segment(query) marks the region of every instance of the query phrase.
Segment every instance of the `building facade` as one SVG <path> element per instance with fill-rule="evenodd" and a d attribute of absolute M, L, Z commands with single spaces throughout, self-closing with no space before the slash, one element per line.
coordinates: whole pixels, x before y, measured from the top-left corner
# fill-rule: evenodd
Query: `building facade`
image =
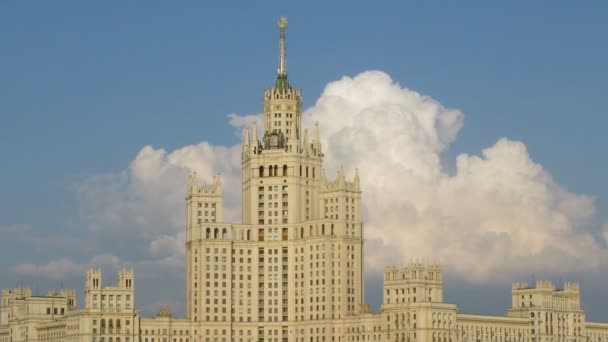
<path fill-rule="evenodd" d="M 134 279 L 132 270 L 123 270 L 119 272 L 118 282 L 116 286 L 102 286 L 102 277 L 100 269 L 91 269 L 86 273 L 85 288 L 85 304 L 83 308 L 76 308 L 76 290 L 61 290 L 54 292 L 50 292 L 45 296 L 32 295 L 31 289 L 26 288 L 4 289 L 2 293 L 2 300 L 0 330 L 0 341 L 5 342 L 28 341 L 63 341 L 67 342 L 88 341 L 94 341 L 131 342 L 138 341 L 140 320 L 138 312 L 134 308 Z"/>
<path fill-rule="evenodd" d="M 190 177 L 187 188 L 186 291 L 186 312 L 184 318 L 174 318 L 168 308 L 162 308 L 156 317 L 144 319 L 134 307 L 135 287 L 133 270 L 120 270 L 116 286 L 103 286 L 101 270 L 91 269 L 86 274 L 84 308 L 77 308 L 75 291 L 63 290 L 35 297 L 28 288 L 2 290 L 0 342 L 33 341 L 154 342 L 331 342 L 376 341 L 412 342 L 494 341 L 499 342 L 589 341 L 608 342 L 608 324 L 586 322 L 580 303 L 579 286 L 568 282 L 560 290 L 548 281 L 538 282 L 534 288 L 517 282 L 512 287 L 512 306 L 504 317 L 459 314 L 456 305 L 444 302 L 442 269 L 437 265 L 413 262 L 403 267 L 389 266 L 384 271 L 383 302 L 379 313 L 374 313 L 364 300 L 363 229 L 361 218 L 361 189 L 357 169 L 349 180 L 341 168 L 331 180 L 323 172 L 323 153 L 318 122 L 310 131 L 302 126 L 302 94 L 288 80 L 286 61 L 285 18 L 279 20 L 279 65 L 274 85 L 264 92 L 262 132 L 258 137 L 257 121 L 244 130 L 242 153 L 242 224 L 223 223 L 221 178 L 217 177 L 208 185 L 200 185 L 195 173 Z"/>

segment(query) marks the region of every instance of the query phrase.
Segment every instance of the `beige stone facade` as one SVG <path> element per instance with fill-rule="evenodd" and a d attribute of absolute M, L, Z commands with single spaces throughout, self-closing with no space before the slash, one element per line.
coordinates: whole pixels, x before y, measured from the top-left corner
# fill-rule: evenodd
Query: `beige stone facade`
<path fill-rule="evenodd" d="M 77 308 L 75 291 L 63 290 L 35 297 L 28 288 L 2 290 L 0 342 L 34 341 L 151 342 L 330 342 L 379 341 L 412 342 L 492 341 L 501 342 L 587 341 L 608 342 L 608 324 L 586 322 L 577 283 L 567 283 L 560 290 L 548 281 L 538 282 L 534 288 L 517 282 L 512 287 L 512 306 L 505 317 L 459 314 L 456 305 L 443 302 L 443 272 L 438 265 L 412 262 L 402 267 L 390 266 L 384 269 L 383 302 L 379 313 L 374 313 L 364 300 L 363 242 L 364 232 L 361 217 L 361 188 L 357 170 L 351 170 L 353 177 L 349 179 L 341 168 L 331 180 L 323 172 L 323 150 L 320 139 L 320 125 L 316 122 L 311 131 L 302 127 L 302 96 L 300 90 L 290 84 L 287 75 L 285 33 L 287 22 L 283 17 L 279 22 L 280 33 L 279 66 L 275 84 L 264 92 L 262 134 L 258 137 L 257 121 L 245 130 L 242 151 L 242 224 L 223 223 L 221 179 L 217 176 L 209 185 L 201 185 L 195 173 L 191 176 L 187 186 L 186 295 L 185 318 L 174 318 L 169 308 L 162 308 L 155 318 L 143 318 L 135 308 L 135 278 L 132 270 L 120 270 L 116 286 L 103 286 L 101 270 L 90 269 L 85 276 L 84 308 Z"/>
<path fill-rule="evenodd" d="M 0 330 L 0 341 L 4 342 L 27 341 L 51 341 L 74 342 L 86 341 L 103 342 L 127 342 L 138 341 L 140 319 L 139 314 L 134 308 L 134 279 L 132 270 L 123 270 L 119 272 L 118 282 L 116 286 L 102 286 L 102 278 L 101 271 L 97 269 L 91 269 L 86 273 L 85 288 L 85 304 L 83 308 L 76 308 L 76 294 L 74 290 L 62 290 L 54 292 L 50 292 L 45 296 L 32 295 L 31 290 L 26 288 L 6 289 L 2 290 L 2 300 Z"/>

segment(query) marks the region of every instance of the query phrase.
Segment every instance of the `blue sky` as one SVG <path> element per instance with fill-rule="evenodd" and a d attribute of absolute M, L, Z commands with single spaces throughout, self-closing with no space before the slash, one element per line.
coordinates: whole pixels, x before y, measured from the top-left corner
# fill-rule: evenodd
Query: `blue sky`
<path fill-rule="evenodd" d="M 562 187 L 571 192 L 595 197 L 595 210 L 589 230 L 598 232 L 608 217 L 608 172 L 605 98 L 608 52 L 605 42 L 608 8 L 604 2 L 568 3 L 548 2 L 470 3 L 422 2 L 263 2 L 102 2 L 59 1 L 55 2 L 0 2 L 0 153 L 3 157 L 0 170 L 0 227 L 23 225 L 29 227 L 28 238 L 14 239 L 15 233 L 0 235 L 0 287 L 9 287 L 20 281 L 56 288 L 57 280 L 29 279 L 10 271 L 19 263 L 43 264 L 56 258 L 89 259 L 88 251 L 37 247 L 31 238 L 60 236 L 89 241 L 95 235 L 97 252 L 107 249 L 129 262 L 136 256 L 113 248 L 112 237 L 92 234 L 90 224 L 85 218 L 77 189 L 90 178 L 123 172 L 146 144 L 169 151 L 203 141 L 226 147 L 240 142 L 226 116 L 230 113 L 255 114 L 261 110 L 262 89 L 272 84 L 277 60 L 276 19 L 281 15 L 288 16 L 288 68 L 291 81 L 303 90 L 306 107 L 312 106 L 328 82 L 369 70 L 382 70 L 400 85 L 432 97 L 445 106 L 464 112 L 464 126 L 443 157 L 448 170 L 454 167 L 454 158 L 461 153 L 477 154 L 503 137 L 524 142 L 533 160 L 544 167 Z M 465 298 L 476 298 L 469 285 L 455 278 L 453 284 L 445 284 L 448 297 L 466 309 L 501 313 L 509 302 L 507 283 L 489 287 L 505 300 L 491 305 L 464 303 Z M 591 295 L 602 278 L 589 273 L 576 274 Z M 607 320 L 608 310 L 585 300 L 592 319 Z M 160 288 L 141 286 L 143 301 Z M 64 280 L 68 285 L 81 286 L 82 276 Z"/>

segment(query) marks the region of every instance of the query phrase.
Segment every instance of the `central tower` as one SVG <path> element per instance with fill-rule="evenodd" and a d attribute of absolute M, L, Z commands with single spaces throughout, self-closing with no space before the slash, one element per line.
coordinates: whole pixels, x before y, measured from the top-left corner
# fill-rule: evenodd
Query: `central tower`
<path fill-rule="evenodd" d="M 264 342 L 311 341 L 330 341 L 344 323 L 357 317 L 363 307 L 362 228 L 360 213 L 361 192 L 357 172 L 352 180 L 347 180 L 341 168 L 335 180 L 327 180 L 322 169 L 323 156 L 318 123 L 314 123 L 314 131 L 310 135 L 308 129 L 302 129 L 302 98 L 300 90 L 290 85 L 287 72 L 285 29 L 288 21 L 283 16 L 277 23 L 279 30 L 279 61 L 274 85 L 263 92 L 263 129 L 259 130 L 256 120 L 243 131 L 242 162 L 242 224 L 222 224 L 222 182 L 217 177 L 212 184 L 200 186 L 195 174 L 190 179 L 187 199 L 188 215 L 187 238 L 187 317 L 213 338 L 222 341 Z"/>
<path fill-rule="evenodd" d="M 284 148 L 285 146 L 293 148 L 300 139 L 301 115 L 302 98 L 299 89 L 292 88 L 288 80 L 286 62 L 286 53 L 285 30 L 288 24 L 286 17 L 281 17 L 277 23 L 280 31 L 279 40 L 279 63 L 276 80 L 274 85 L 271 89 L 267 89 L 264 94 L 264 142 L 266 148 Z"/>
<path fill-rule="evenodd" d="M 242 215 L 244 224 L 283 224 L 301 222 L 319 217 L 319 189 L 321 181 L 321 169 L 322 155 L 318 124 L 316 124 L 314 138 L 310 137 L 307 129 L 302 133 L 301 123 L 302 107 L 302 97 L 299 89 L 292 87 L 287 77 L 285 31 L 287 27 L 287 18 L 281 17 L 277 24 L 279 28 L 279 64 L 275 81 L 272 87 L 265 90 L 263 100 L 264 113 L 262 139 L 258 140 L 257 122 L 254 122 L 252 131 L 247 127 L 244 136 L 242 163 L 243 167 L 243 179 Z M 280 192 L 270 194 L 276 187 Z"/>

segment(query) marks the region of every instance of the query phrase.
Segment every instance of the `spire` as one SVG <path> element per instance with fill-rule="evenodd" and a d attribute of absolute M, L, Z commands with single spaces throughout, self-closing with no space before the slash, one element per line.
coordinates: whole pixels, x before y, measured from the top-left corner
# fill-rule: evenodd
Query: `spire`
<path fill-rule="evenodd" d="M 251 145 L 254 149 L 254 154 L 259 154 L 258 147 L 257 128 L 257 121 L 255 118 L 253 121 L 252 136 L 251 141 Z"/>
<path fill-rule="evenodd" d="M 298 150 L 298 144 L 296 144 L 296 136 L 295 132 L 296 130 L 292 128 L 291 131 L 290 129 L 288 144 L 289 142 L 289 148 L 290 152 L 295 147 L 296 149 L 296 153 Z M 294 126 L 295 128 L 295 125 Z"/>
<path fill-rule="evenodd" d="M 285 30 L 287 26 L 287 19 L 284 17 L 280 17 L 277 23 L 280 31 L 279 52 L 279 65 L 277 71 L 277 78 L 275 83 L 274 90 L 279 92 L 279 93 L 283 94 L 292 89 L 287 79 L 286 53 Z"/>
<path fill-rule="evenodd" d="M 314 127 L 315 125 L 314 139 L 313 143 L 315 151 L 315 155 L 316 154 L 319 156 L 321 156 L 321 145 L 319 129 L 319 122 L 315 120 Z"/>
<path fill-rule="evenodd" d="M 288 23 L 286 17 L 283 16 L 278 19 L 277 26 L 279 27 L 280 31 L 279 57 L 279 66 L 277 72 L 277 76 L 282 77 L 280 76 L 287 77 L 286 58 L 285 33 L 286 27 L 287 29 Z"/>
<path fill-rule="evenodd" d="M 197 175 L 195 170 L 190 176 L 189 179 L 188 183 L 188 187 L 187 192 L 188 190 L 188 195 L 194 194 L 196 192 L 197 182 Z"/>
<path fill-rule="evenodd" d="M 341 165 L 337 172 L 337 180 L 339 184 L 344 184 L 345 180 L 345 176 L 343 166 Z"/>
<path fill-rule="evenodd" d="M 243 146 L 245 147 L 249 147 L 250 143 L 249 134 L 249 126 L 247 125 L 244 130 L 243 135 Z"/>
<path fill-rule="evenodd" d="M 222 181 L 220 172 L 213 177 L 213 182 L 212 186 L 213 190 L 217 193 L 221 193 L 222 185 Z"/>
<path fill-rule="evenodd" d="M 249 131 L 249 127 L 248 125 L 244 128 L 243 132 L 243 136 L 242 155 L 242 159 L 250 158 L 249 157 L 251 149 L 250 144 Z"/>

